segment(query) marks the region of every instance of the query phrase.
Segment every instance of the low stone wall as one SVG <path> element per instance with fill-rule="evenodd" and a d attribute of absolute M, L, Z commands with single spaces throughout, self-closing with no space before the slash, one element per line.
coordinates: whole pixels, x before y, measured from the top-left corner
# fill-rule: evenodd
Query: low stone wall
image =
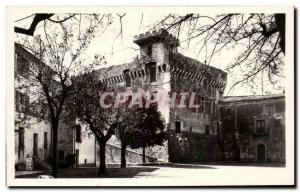
<path fill-rule="evenodd" d="M 173 131 L 170 130 L 171 133 L 169 137 L 169 161 L 172 162 L 188 163 L 197 162 L 210 162 L 219 161 L 221 158 L 221 152 L 217 144 L 217 140 L 216 136 L 208 135 L 197 133 L 182 132 L 181 134 L 177 134 Z"/>
<path fill-rule="evenodd" d="M 120 164 L 121 162 L 121 147 L 117 146 L 118 145 L 107 144 L 106 149 L 106 163 L 109 164 Z M 129 149 L 127 149 L 126 152 L 126 163 L 130 164 L 131 163 L 142 163 L 143 161 L 142 153 L 137 152 Z M 152 156 L 146 155 L 146 162 L 157 162 L 157 158 Z M 97 163 L 99 163 L 99 157 L 97 157 Z"/>

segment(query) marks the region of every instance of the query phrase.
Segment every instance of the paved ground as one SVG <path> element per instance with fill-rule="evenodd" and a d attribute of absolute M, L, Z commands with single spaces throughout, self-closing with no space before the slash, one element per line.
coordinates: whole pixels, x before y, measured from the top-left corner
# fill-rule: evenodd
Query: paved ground
<path fill-rule="evenodd" d="M 159 164 L 161 165 L 134 166 L 130 166 L 124 169 L 116 168 L 108 168 L 107 171 L 108 172 L 105 176 L 97 174 L 97 168 L 93 167 L 89 167 L 69 169 L 60 170 L 58 178 L 104 178 L 102 177 L 109 178 L 181 178 L 202 177 L 208 174 L 214 174 L 220 171 L 224 172 L 233 173 L 237 170 L 243 170 L 250 173 L 257 172 L 257 168 L 259 167 L 259 171 L 267 171 L 271 170 L 275 167 L 279 172 L 284 166 L 277 164 L 258 164 L 246 165 L 240 164 L 236 165 L 228 164 L 224 165 L 210 164 L 171 164 Z M 50 174 L 50 171 L 45 171 L 47 172 L 22 175 L 16 175 L 17 178 L 37 178 L 38 175 L 43 174 Z"/>
<path fill-rule="evenodd" d="M 34 175 L 39 174 L 40 174 L 44 172 L 45 171 L 17 171 L 16 173 L 15 171 L 15 176 L 18 177 L 26 175 L 31 175 L 36 174 Z"/>

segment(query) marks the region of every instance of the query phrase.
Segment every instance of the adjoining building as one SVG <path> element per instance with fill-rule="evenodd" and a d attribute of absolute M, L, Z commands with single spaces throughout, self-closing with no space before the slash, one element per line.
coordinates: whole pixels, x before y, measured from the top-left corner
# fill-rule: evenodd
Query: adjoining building
<path fill-rule="evenodd" d="M 267 162 L 285 163 L 285 98 L 284 94 L 279 94 L 277 95 L 249 96 L 240 96 L 224 97 L 220 104 L 220 112 L 222 132 L 222 148 L 224 152 L 225 160 L 236 161 Z"/>
<path fill-rule="evenodd" d="M 48 117 L 47 106 L 46 104 L 42 103 L 33 106 L 30 104 L 37 101 L 42 95 L 32 89 L 38 84 L 29 76 L 29 63 L 35 62 L 40 64 L 40 60 L 35 57 L 19 45 L 15 43 L 15 116 L 15 162 L 17 170 L 24 170 L 26 158 L 32 158 L 35 164 L 45 163 L 50 161 L 51 153 L 51 124 Z"/>
<path fill-rule="evenodd" d="M 14 81 L 15 89 L 15 162 L 17 170 L 25 170 L 25 163 L 27 158 L 32 158 L 34 167 L 32 168 L 39 169 L 49 167 L 51 160 L 52 135 L 50 115 L 49 109 L 44 96 L 41 85 L 39 83 L 36 79 L 31 76 L 35 68 L 41 69 L 43 68 L 52 71 L 52 69 L 45 63 L 35 56 L 21 45 L 15 42 L 15 83 Z M 59 127 L 58 142 L 58 158 L 60 166 L 64 164 L 67 157 L 75 153 L 74 144 L 74 138 L 75 131 L 73 128 L 75 123 L 71 122 L 67 124 L 62 121 Z M 55 84 L 55 80 L 51 82 Z M 57 91 L 59 91 L 59 87 L 57 87 Z"/>

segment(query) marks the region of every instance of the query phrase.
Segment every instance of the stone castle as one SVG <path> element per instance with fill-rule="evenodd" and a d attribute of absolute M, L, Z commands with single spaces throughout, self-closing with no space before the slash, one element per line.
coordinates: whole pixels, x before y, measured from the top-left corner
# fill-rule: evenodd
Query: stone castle
<path fill-rule="evenodd" d="M 227 77 L 227 73 L 221 70 L 183 55 L 177 52 L 179 41 L 165 30 L 149 32 L 134 37 L 134 41 L 140 48 L 140 53 L 132 62 L 100 69 L 94 72 L 101 81 L 116 90 L 123 92 L 130 96 L 140 89 L 150 92 L 152 100 L 156 100 L 156 93 L 162 90 L 168 93 L 177 92 L 194 92 L 196 97 L 195 102 L 201 107 L 197 108 L 184 108 L 176 109 L 168 107 L 158 107 L 164 119 L 165 128 L 169 136 L 163 146 L 157 146 L 146 149 L 147 159 L 148 162 L 154 161 L 177 162 L 184 163 L 201 162 L 224 161 L 229 158 L 225 154 L 233 153 L 233 149 L 224 147 L 225 138 L 224 136 L 228 128 L 224 127 L 225 123 L 224 114 L 219 111 L 228 105 L 228 97 L 223 97 L 223 92 L 226 86 Z M 82 128 L 78 125 L 64 125 L 69 128 L 61 127 L 59 151 L 59 157 L 62 162 L 66 158 L 67 154 L 72 154 L 76 155 L 76 164 L 99 164 L 98 154 L 99 150 L 93 137 L 84 136 Z M 120 163 L 120 144 L 117 138 L 113 137 L 108 143 L 106 159 L 108 163 Z M 39 142 L 44 143 L 50 138 L 49 121 L 44 129 L 47 130 L 47 136 L 41 137 L 46 131 L 39 129 L 38 133 L 33 130 L 26 130 L 26 134 L 39 134 L 32 138 L 37 144 L 37 148 L 41 147 Z M 127 162 L 132 163 L 141 163 L 141 150 L 135 150 L 127 149 Z M 17 143 L 23 142 L 23 145 L 16 146 L 16 154 L 26 146 L 27 139 L 20 136 L 22 125 L 17 125 L 15 139 Z M 24 59 L 32 59 L 33 57 L 19 59 L 19 53 L 26 50 L 17 45 L 16 50 L 16 56 L 17 66 L 25 62 L 18 62 Z M 241 128 L 232 124 L 227 126 L 235 126 L 235 131 L 227 133 L 235 138 Z M 232 141 L 238 148 L 234 150 L 243 150 L 238 139 Z M 284 142 L 281 142 L 280 151 L 285 151 Z M 251 158 L 247 160 L 256 161 L 257 159 L 256 154 Z M 280 109 L 280 113 L 284 119 L 284 110 Z M 28 149 L 31 150 L 32 143 L 30 141 Z M 34 137 L 43 138 L 36 141 Z M 284 134 L 284 124 L 278 125 L 283 128 Z M 23 160 L 17 158 L 16 163 Z M 229 103 L 234 103 L 234 97 Z M 16 98 L 16 102 L 19 102 L 20 98 Z M 264 100 L 256 100 L 256 102 L 260 102 Z M 238 152 L 238 156 L 244 154 Z M 264 139 L 270 139 L 265 136 Z"/>

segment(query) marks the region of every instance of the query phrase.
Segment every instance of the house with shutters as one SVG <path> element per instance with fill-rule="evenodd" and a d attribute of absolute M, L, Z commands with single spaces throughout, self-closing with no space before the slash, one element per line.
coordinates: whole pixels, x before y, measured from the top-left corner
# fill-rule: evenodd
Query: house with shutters
<path fill-rule="evenodd" d="M 48 107 L 40 85 L 31 75 L 33 71 L 32 67 L 40 67 L 51 71 L 51 68 L 45 63 L 35 56 L 20 44 L 15 43 L 14 68 L 15 79 L 14 80 L 15 96 L 14 94 L 15 102 L 15 158 L 16 170 L 24 170 L 26 158 L 32 158 L 35 166 L 41 166 L 51 164 L 51 149 L 52 145 L 51 140 L 51 122 Z M 68 124 L 62 123 L 59 128 L 60 133 L 58 136 L 58 156 L 60 164 L 63 164 L 67 156 L 74 153 L 75 128 L 73 129 L 74 125 L 72 123 Z M 55 85 L 55 81 L 53 81 L 54 87 Z"/>
<path fill-rule="evenodd" d="M 30 105 L 33 103 L 41 96 L 33 88 L 37 83 L 29 76 L 29 63 L 33 62 L 40 63 L 39 59 L 35 57 L 20 45 L 15 43 L 15 55 L 14 61 L 15 71 L 14 69 L 15 77 L 15 130 L 15 158 L 16 170 L 24 170 L 26 158 L 32 158 L 36 162 L 48 162 L 51 156 L 50 152 L 51 144 L 51 125 L 48 117 L 47 106 L 45 103 L 39 103 L 39 105 Z"/>

